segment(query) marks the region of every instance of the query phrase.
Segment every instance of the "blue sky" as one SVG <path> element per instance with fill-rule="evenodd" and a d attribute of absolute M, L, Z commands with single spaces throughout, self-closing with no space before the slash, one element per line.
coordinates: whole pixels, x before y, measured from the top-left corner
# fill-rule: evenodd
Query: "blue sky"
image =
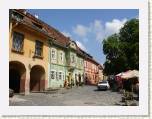
<path fill-rule="evenodd" d="M 94 57 L 99 63 L 103 64 L 105 61 L 105 55 L 103 54 L 102 47 L 102 42 L 104 38 L 115 33 L 118 33 L 120 28 L 123 27 L 124 23 L 128 20 L 134 18 L 138 18 L 138 10 L 134 9 L 110 9 L 92 9 L 94 10 L 88 9 L 87 10 L 81 9 L 69 9 L 71 10 L 65 9 L 29 9 L 31 10 L 27 10 L 34 15 L 38 15 L 38 18 L 55 28 L 61 32 L 65 35 L 71 37 L 72 40 L 76 41 L 79 47 L 80 47 Z"/>

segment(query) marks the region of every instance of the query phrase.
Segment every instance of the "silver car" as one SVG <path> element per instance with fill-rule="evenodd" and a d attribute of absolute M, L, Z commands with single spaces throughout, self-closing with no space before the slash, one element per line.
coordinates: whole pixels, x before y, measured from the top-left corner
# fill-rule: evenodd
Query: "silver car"
<path fill-rule="evenodd" d="M 108 90 L 110 88 L 109 84 L 107 80 L 102 80 L 104 81 L 100 81 L 97 85 L 98 90 Z"/>

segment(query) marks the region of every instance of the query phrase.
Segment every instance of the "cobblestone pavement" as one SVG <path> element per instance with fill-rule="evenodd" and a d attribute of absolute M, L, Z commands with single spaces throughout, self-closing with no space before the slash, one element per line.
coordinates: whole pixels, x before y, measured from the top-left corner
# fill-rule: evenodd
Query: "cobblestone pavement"
<path fill-rule="evenodd" d="M 111 106 L 120 104 L 122 94 L 121 94 L 117 92 L 113 92 L 109 90 L 105 91 L 97 91 L 97 87 L 95 86 L 85 86 L 81 87 L 75 87 L 71 89 L 61 89 L 55 92 L 45 93 L 30 93 L 30 94 L 25 96 L 23 95 L 16 95 L 12 98 L 9 99 L 9 102 L 10 106 Z M 139 103 L 137 102 L 136 102 L 137 104 Z"/>

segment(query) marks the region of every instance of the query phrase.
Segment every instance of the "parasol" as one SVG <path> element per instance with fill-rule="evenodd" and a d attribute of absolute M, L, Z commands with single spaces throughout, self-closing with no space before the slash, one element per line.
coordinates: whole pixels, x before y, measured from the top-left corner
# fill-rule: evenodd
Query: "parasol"
<path fill-rule="evenodd" d="M 139 71 L 137 70 L 130 70 L 124 73 L 123 74 L 121 77 L 123 79 L 137 78 L 139 78 Z"/>

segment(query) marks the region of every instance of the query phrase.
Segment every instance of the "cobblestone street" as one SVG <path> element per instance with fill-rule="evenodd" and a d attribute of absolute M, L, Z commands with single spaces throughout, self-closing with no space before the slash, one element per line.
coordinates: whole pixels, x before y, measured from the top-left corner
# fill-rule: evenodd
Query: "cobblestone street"
<path fill-rule="evenodd" d="M 81 87 L 75 87 L 71 89 L 62 89 L 55 92 L 45 93 L 30 93 L 30 94 L 25 96 L 21 95 L 16 95 L 12 98 L 9 99 L 9 104 L 12 106 L 110 106 L 119 104 L 121 100 L 121 94 L 117 92 L 113 92 L 109 90 L 105 91 L 97 91 L 97 87 L 95 86 L 85 86 Z"/>

